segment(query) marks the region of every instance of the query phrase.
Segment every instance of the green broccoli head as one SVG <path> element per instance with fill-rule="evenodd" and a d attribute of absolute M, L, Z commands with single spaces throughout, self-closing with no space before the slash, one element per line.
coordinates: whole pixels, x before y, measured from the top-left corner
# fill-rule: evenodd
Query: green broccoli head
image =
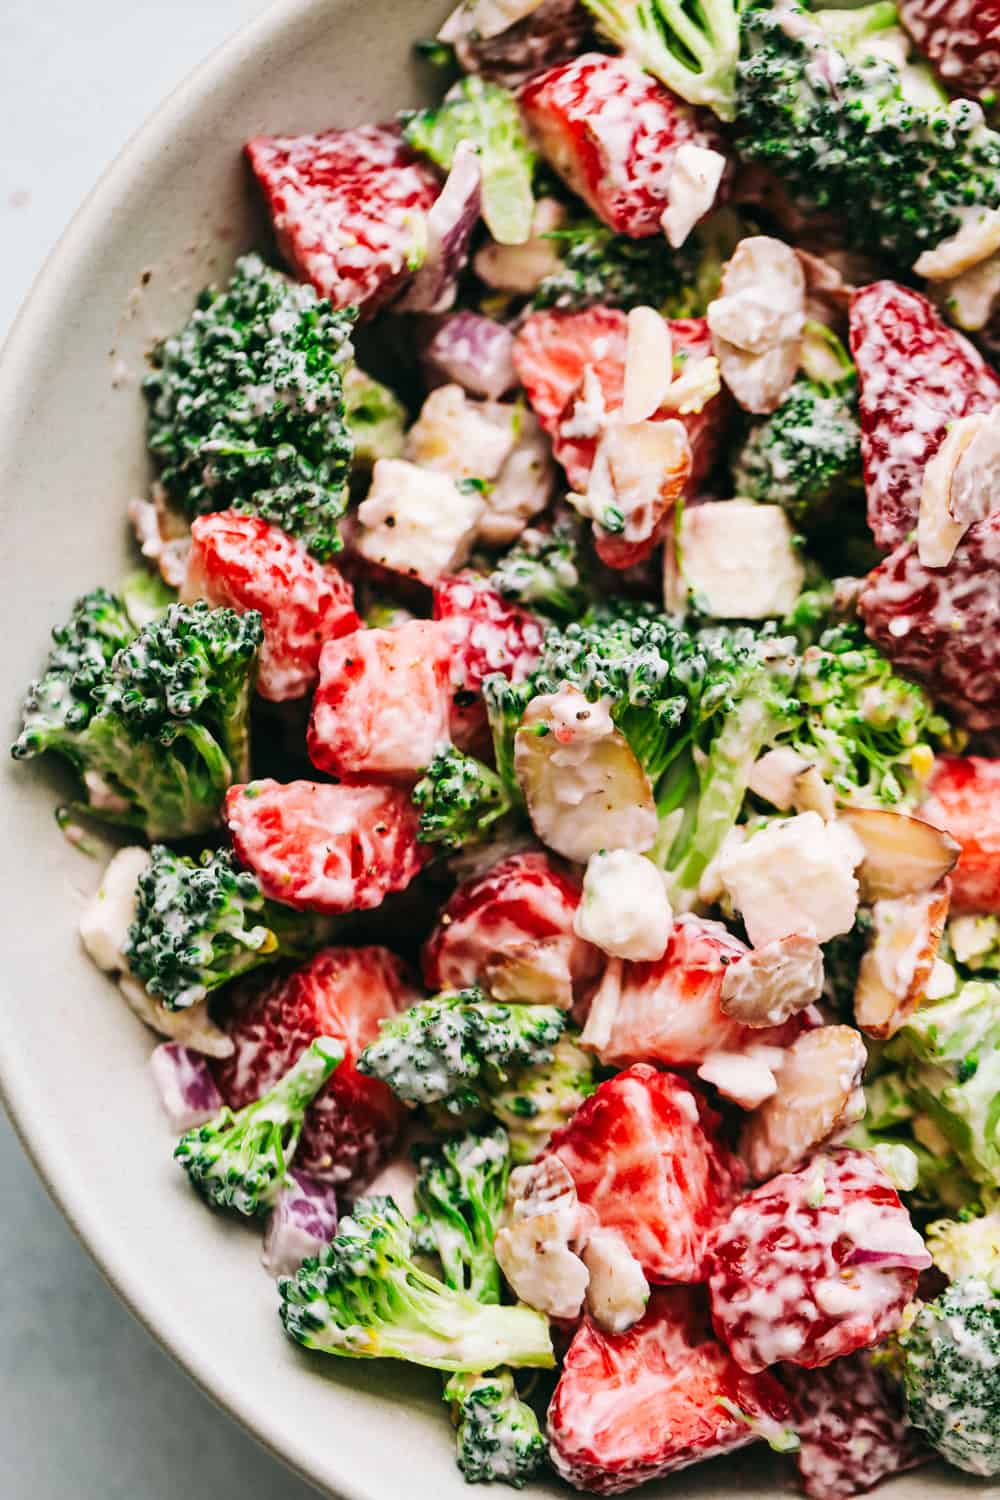
<path fill-rule="evenodd" d="M 262 628 L 259 614 L 210 609 L 206 604 L 174 605 L 134 634 L 119 601 L 96 595 L 78 605 L 67 629 L 56 632 L 57 643 L 41 679 L 30 688 L 24 712 L 24 726 L 12 753 L 22 759 L 52 749 L 70 761 L 81 774 L 87 796 L 84 810 L 104 820 L 143 830 L 151 838 L 183 838 L 208 831 L 217 825 L 225 790 L 249 771 L 249 709 Z M 125 638 L 108 661 L 113 629 Z M 92 634 L 94 618 L 103 623 L 103 633 Z"/>
<path fill-rule="evenodd" d="M 357 1201 L 350 1217 L 341 1221 L 339 1233 L 317 1258 L 307 1259 L 294 1277 L 279 1280 L 282 1323 L 290 1337 L 309 1348 L 352 1358 L 396 1358 L 450 1372 L 482 1372 L 498 1365 L 551 1368 L 554 1360 L 547 1319 L 530 1308 L 483 1304 L 426 1273 L 415 1263 L 411 1228 L 391 1198 L 370 1197 Z"/>
<path fill-rule="evenodd" d="M 379 458 L 399 458 L 402 454 L 408 417 L 406 409 L 394 392 L 356 366 L 351 366 L 343 374 L 343 389 L 346 419 L 353 439 L 355 467 L 368 471 Z"/>
<path fill-rule="evenodd" d="M 189 517 L 228 508 L 247 510 L 301 539 L 317 557 L 326 558 L 341 548 L 336 522 L 345 509 L 347 476 L 354 446 L 345 416 L 342 381 L 353 354 L 349 337 L 354 311 L 336 311 L 308 285 L 293 282 L 252 254 L 240 258 L 225 289 L 207 288 L 184 329 L 157 345 L 152 354 L 153 371 L 143 383 L 149 406 L 148 441 L 166 496 Z"/>
<path fill-rule="evenodd" d="M 323 1036 L 313 1041 L 298 1060 L 268 1093 L 236 1113 L 225 1106 L 215 1118 L 184 1133 L 173 1153 L 198 1192 L 215 1207 L 231 1209 L 249 1218 L 265 1214 L 273 1207 L 287 1180 L 288 1169 L 297 1147 L 307 1107 L 345 1055 L 342 1042 Z"/>
<path fill-rule="evenodd" d="M 511 1163 L 510 1142 L 505 1130 L 497 1127 L 485 1132 L 474 1131 L 445 1140 L 432 1149 L 420 1148 L 415 1154 L 419 1174 L 416 1186 L 417 1217 L 413 1222 L 415 1250 L 438 1258 L 446 1285 L 484 1303 L 499 1303 L 503 1283 L 493 1247 L 504 1202 Z"/>
<path fill-rule="evenodd" d="M 1000 207 L 1000 137 L 986 127 L 981 106 L 968 100 L 947 101 L 927 69 L 891 60 L 894 54 L 905 59 L 906 39 L 898 27 L 895 6 L 884 2 L 853 11 L 809 11 L 792 0 L 788 3 L 754 5 L 741 12 L 742 44 L 737 87 L 736 149 L 747 159 L 765 164 L 808 208 L 834 212 L 853 244 L 891 256 L 904 267 L 913 267 L 921 254 L 957 231 L 972 211 Z"/>
<path fill-rule="evenodd" d="M 559 620 L 573 619 L 583 614 L 590 600 L 587 584 L 587 566 L 583 556 L 581 527 L 575 519 L 565 518 L 557 522 L 549 532 L 529 527 L 522 533 L 516 545 L 500 558 L 490 578 L 491 586 L 504 598 Z"/>
<path fill-rule="evenodd" d="M 438 750 L 413 790 L 412 800 L 420 812 L 418 838 L 425 843 L 437 843 L 450 850 L 486 841 L 492 834 L 494 824 L 510 810 L 511 802 L 502 779 L 492 770 L 476 758 L 448 745 Z"/>
<path fill-rule="evenodd" d="M 489 1002 L 481 990 L 474 987 L 421 1002 L 381 1025 L 379 1037 L 364 1050 L 357 1062 L 358 1070 L 385 1082 L 399 1098 L 411 1104 L 439 1104 L 445 1113 L 460 1116 L 488 1105 L 489 1097 L 506 1083 L 514 1069 L 552 1061 L 555 1045 L 566 1026 L 566 1015 L 553 1006 L 520 1004 L 506 1005 Z"/>
<path fill-rule="evenodd" d="M 552 1060 L 521 1069 L 491 1095 L 489 1107 L 494 1116 L 505 1126 L 509 1136 L 512 1161 L 517 1165 L 532 1162 L 540 1155 L 554 1131 L 566 1124 L 580 1106 L 597 1088 L 594 1057 L 580 1048 L 571 1036 L 564 1034 L 555 1045 Z"/>
<path fill-rule="evenodd" d="M 978 1200 L 981 1190 L 968 1174 L 953 1145 L 926 1111 L 910 1083 L 910 1070 L 875 1054 L 870 1061 L 875 1074 L 865 1085 L 866 1114 L 845 1139 L 845 1144 L 874 1153 L 913 1208 L 923 1213 L 940 1213 L 942 1209 L 967 1212 Z"/>
<path fill-rule="evenodd" d="M 824 385 L 803 376 L 796 380 L 774 413 L 753 424 L 734 461 L 733 480 L 735 494 L 781 506 L 798 529 L 811 530 L 828 522 L 840 503 L 863 494 L 859 424 L 855 386 L 852 380 L 840 386 Z"/>
<path fill-rule="evenodd" d="M 917 1304 L 910 1326 L 900 1335 L 901 1371 L 907 1418 L 949 1464 L 982 1477 L 1000 1474 L 1000 1299 L 986 1281 L 972 1277 L 957 1281 L 932 1303 Z"/>
<path fill-rule="evenodd" d="M 198 860 L 182 856 L 162 845 L 153 845 L 150 862 L 138 881 L 135 915 L 129 930 L 125 956 L 130 971 L 163 1006 L 173 1011 L 193 1006 L 230 980 L 280 958 L 302 958 L 335 936 L 337 920 L 299 911 L 264 898 L 256 875 L 238 868 L 229 850 L 205 851 Z"/>
<path fill-rule="evenodd" d="M 446 1383 L 444 1397 L 451 1403 L 457 1430 L 457 1463 L 467 1483 L 500 1482 L 518 1488 L 537 1475 L 546 1459 L 547 1446 L 532 1408 L 519 1399 L 512 1374 L 509 1370 L 501 1369 L 488 1374 L 456 1374 Z"/>
<path fill-rule="evenodd" d="M 403 135 L 409 145 L 444 170 L 450 170 L 459 143 L 469 140 L 477 149 L 482 183 L 482 216 L 495 240 L 503 244 L 521 244 L 530 237 L 534 208 L 532 181 L 537 155 L 526 133 L 516 96 L 498 83 L 488 81 L 477 75 L 469 75 L 452 86 L 441 105 L 404 116 Z"/>
<path fill-rule="evenodd" d="M 683 0 L 583 0 L 604 36 L 689 103 L 707 107 L 727 122 L 734 117 L 736 68 L 740 50 L 739 0 L 701 0 L 694 6 Z"/>

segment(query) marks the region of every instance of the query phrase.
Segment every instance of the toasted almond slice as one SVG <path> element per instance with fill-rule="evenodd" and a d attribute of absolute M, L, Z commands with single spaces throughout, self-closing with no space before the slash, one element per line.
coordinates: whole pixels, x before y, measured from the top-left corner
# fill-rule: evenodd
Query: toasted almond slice
<path fill-rule="evenodd" d="M 708 306 L 707 319 L 712 335 L 746 353 L 761 355 L 790 342 L 798 345 L 804 328 L 806 287 L 805 275 L 796 253 L 781 241 L 767 236 L 752 236 L 742 239 L 724 270 L 719 297 Z"/>
<path fill-rule="evenodd" d="M 951 321 L 967 332 L 979 332 L 989 323 L 1000 296 L 1000 252 L 995 254 L 951 280 L 939 282 L 935 289 L 936 299 L 947 308 Z"/>
<path fill-rule="evenodd" d="M 666 192 L 667 205 L 659 222 L 670 245 L 674 250 L 683 246 L 694 227 L 712 209 L 726 166 L 726 157 L 717 151 L 685 141 L 676 152 Z"/>
<path fill-rule="evenodd" d="M 871 902 L 923 893 L 938 885 L 954 866 L 961 852 L 961 845 L 944 831 L 925 821 L 909 814 L 882 809 L 846 807 L 839 810 L 838 821 L 847 825 L 863 846 L 864 856 L 857 871 L 863 901 Z"/>
<path fill-rule="evenodd" d="M 927 567 L 947 567 L 969 523 L 960 521 L 954 513 L 951 500 L 953 478 L 960 461 L 987 420 L 985 414 L 974 414 L 954 422 L 941 446 L 926 466 L 922 483 L 917 529 L 918 552 L 921 563 Z"/>
<path fill-rule="evenodd" d="M 836 815 L 836 804 L 832 788 L 825 781 L 816 766 L 808 766 L 795 779 L 792 804 L 796 812 L 815 811 L 827 822 L 832 821 Z"/>
<path fill-rule="evenodd" d="M 750 950 L 726 969 L 721 991 L 721 1008 L 725 1014 L 751 1028 L 765 1028 L 780 1025 L 818 999 L 822 991 L 824 975 L 822 949 L 813 937 L 796 934 L 775 940 L 761 948 Z"/>
<path fill-rule="evenodd" d="M 545 939 L 529 940 L 509 947 L 494 962 L 487 964 L 484 973 L 485 985 L 493 999 L 500 1003 L 530 1003 L 554 1005 L 568 1011 L 573 1003 L 571 972 L 571 956 L 574 940 L 571 936 L 561 935 Z"/>
<path fill-rule="evenodd" d="M 621 1000 L 622 959 L 612 958 L 608 962 L 601 980 L 592 1000 L 585 1027 L 580 1038 L 581 1045 L 599 1055 L 610 1041 Z"/>
<path fill-rule="evenodd" d="M 971 440 L 960 454 L 951 477 L 948 505 L 949 513 L 956 523 L 968 527 L 992 514 L 1000 505 L 1000 407 L 996 407 L 982 418 L 974 430 Z"/>
<path fill-rule="evenodd" d="M 504 1222 L 512 1223 L 544 1213 L 554 1213 L 558 1215 L 564 1237 L 568 1240 L 575 1238 L 579 1217 L 579 1204 L 575 1182 L 568 1168 L 559 1156 L 551 1155 L 537 1162 L 516 1168 L 510 1175 L 505 1205 Z"/>
<path fill-rule="evenodd" d="M 640 306 L 629 311 L 624 376 L 624 391 L 620 419 L 627 424 L 643 422 L 652 416 L 662 404 L 672 380 L 672 340 L 670 326 L 666 319 L 652 307 Z"/>
<path fill-rule="evenodd" d="M 957 232 L 920 256 L 913 268 L 917 275 L 933 281 L 947 280 L 961 275 L 984 261 L 1000 249 L 1000 209 L 986 209 L 977 219 L 967 221 Z"/>
<path fill-rule="evenodd" d="M 933 970 L 950 903 L 950 890 L 947 880 L 940 888 L 913 896 L 877 901 L 873 906 L 874 938 L 861 960 L 854 999 L 855 1019 L 862 1031 L 877 1040 L 887 1040 L 899 1030 L 920 1003 Z"/>
<path fill-rule="evenodd" d="M 801 345 L 799 340 L 789 341 L 758 355 L 749 353 L 720 337 L 713 336 L 713 346 L 723 381 L 741 408 L 753 414 L 764 415 L 774 411 L 793 383 L 799 368 Z"/>
<path fill-rule="evenodd" d="M 624 518 L 624 539 L 630 542 L 644 541 L 649 537 L 680 496 L 691 473 L 693 458 L 687 431 L 682 423 L 674 419 L 609 426 L 601 442 L 601 456 L 606 463 L 613 502 Z"/>
<path fill-rule="evenodd" d="M 585 863 L 599 849 L 613 847 L 643 852 L 652 846 L 657 832 L 656 808 L 650 781 L 622 733 L 613 726 L 605 703 L 592 704 L 576 689 L 565 685 L 558 693 L 533 699 L 515 736 L 515 770 L 536 834 L 547 846 L 570 860 Z"/>
<path fill-rule="evenodd" d="M 861 1080 L 868 1054 L 860 1035 L 849 1025 L 819 1027 L 800 1036 L 787 1051 L 778 1078 L 778 1091 L 749 1116 L 742 1131 L 740 1147 L 754 1181 L 763 1181 L 797 1166 L 816 1149 L 858 1121 L 864 1115 L 865 1103 Z"/>
<path fill-rule="evenodd" d="M 519 1299 L 549 1316 L 562 1319 L 573 1319 L 579 1314 L 589 1281 L 589 1272 L 580 1257 L 572 1251 L 562 1233 L 558 1216 L 553 1213 L 543 1213 L 508 1225 L 497 1232 L 494 1246 L 496 1258 L 505 1277 Z"/>
<path fill-rule="evenodd" d="M 643 1316 L 651 1291 L 640 1265 L 628 1248 L 622 1236 L 615 1230 L 599 1228 L 590 1235 L 582 1257 L 590 1275 L 586 1296 L 588 1311 L 599 1327 L 612 1334 L 623 1333 Z"/>

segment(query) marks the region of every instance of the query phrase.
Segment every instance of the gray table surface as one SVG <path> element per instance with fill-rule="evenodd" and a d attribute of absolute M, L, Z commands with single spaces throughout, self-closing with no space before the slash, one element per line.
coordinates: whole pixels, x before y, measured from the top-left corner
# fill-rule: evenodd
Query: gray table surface
<path fill-rule="evenodd" d="M 46 1195 L 6 1121 L 0 1116 L 0 1463 L 3 1500 L 303 1500 L 316 1493 L 284 1469 L 208 1402 L 117 1301 Z M 139 0 L 4 0 L 0 16 L 0 341 L 50 248 L 97 177 L 156 104 L 213 48 L 265 7 L 262 0 Z"/>

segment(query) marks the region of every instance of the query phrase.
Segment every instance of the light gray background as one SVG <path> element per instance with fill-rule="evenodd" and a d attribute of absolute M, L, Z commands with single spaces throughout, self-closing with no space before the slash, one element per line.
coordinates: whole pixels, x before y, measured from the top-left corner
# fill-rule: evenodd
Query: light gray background
<path fill-rule="evenodd" d="M 310 1500 L 316 1493 L 280 1466 L 203 1397 L 117 1301 L 46 1195 L 6 1121 L 0 1116 L 0 1488 L 4 1500 Z M 258 0 L 0 0 L 0 342 L 45 257 L 86 192 L 149 112 L 204 56 L 266 5 Z"/>

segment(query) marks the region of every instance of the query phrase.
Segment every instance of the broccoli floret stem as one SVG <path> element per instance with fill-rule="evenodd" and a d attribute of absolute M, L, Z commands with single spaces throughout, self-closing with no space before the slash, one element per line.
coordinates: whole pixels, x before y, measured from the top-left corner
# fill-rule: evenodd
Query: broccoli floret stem
<path fill-rule="evenodd" d="M 502 1369 L 483 1375 L 453 1375 L 445 1385 L 444 1398 L 450 1403 L 457 1428 L 457 1463 L 468 1483 L 502 1482 L 519 1489 L 538 1472 L 546 1457 L 547 1445 L 539 1429 L 537 1417 L 531 1407 L 519 1399 L 511 1371 Z"/>
<path fill-rule="evenodd" d="M 448 744 L 438 751 L 413 790 L 412 799 L 421 812 L 417 835 L 422 842 L 440 844 L 447 849 L 457 849 L 465 845 L 481 843 L 489 838 L 496 822 L 511 810 L 511 800 L 502 779 L 482 762 Z"/>
<path fill-rule="evenodd" d="M 687 102 L 711 108 L 721 119 L 734 119 L 736 67 L 739 54 L 739 0 L 700 0 L 695 15 L 678 0 L 584 0 L 601 30 L 618 46 Z"/>
<path fill-rule="evenodd" d="M 499 1127 L 488 1133 L 473 1132 L 441 1143 L 437 1150 L 419 1154 L 416 1202 L 421 1216 L 414 1222 L 415 1242 L 422 1252 L 435 1254 L 441 1263 L 444 1283 L 485 1303 L 499 1303 L 502 1280 L 493 1247 L 504 1202 L 510 1167 L 510 1144 L 506 1131 Z"/>

